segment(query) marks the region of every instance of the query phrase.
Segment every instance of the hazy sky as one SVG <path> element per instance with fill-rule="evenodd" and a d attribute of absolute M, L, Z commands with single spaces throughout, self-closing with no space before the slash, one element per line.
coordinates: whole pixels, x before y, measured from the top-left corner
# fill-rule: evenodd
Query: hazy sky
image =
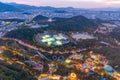
<path fill-rule="evenodd" d="M 72 6 L 70 7 L 84 8 L 94 8 L 109 7 L 120 7 L 120 0 L 0 0 L 0 1 L 5 2 L 14 2 L 22 4 L 26 4 L 40 6 L 47 6 L 62 7 L 68 7 Z"/>

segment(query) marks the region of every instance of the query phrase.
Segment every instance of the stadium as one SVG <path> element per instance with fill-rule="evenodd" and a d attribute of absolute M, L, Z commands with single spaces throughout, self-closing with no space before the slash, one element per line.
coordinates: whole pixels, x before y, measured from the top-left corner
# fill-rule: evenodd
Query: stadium
<path fill-rule="evenodd" d="M 36 41 L 40 43 L 41 44 L 45 45 L 46 46 L 63 46 L 61 45 L 69 43 L 69 40 L 67 35 L 60 33 L 44 33 L 42 34 L 37 34 L 36 39 Z"/>

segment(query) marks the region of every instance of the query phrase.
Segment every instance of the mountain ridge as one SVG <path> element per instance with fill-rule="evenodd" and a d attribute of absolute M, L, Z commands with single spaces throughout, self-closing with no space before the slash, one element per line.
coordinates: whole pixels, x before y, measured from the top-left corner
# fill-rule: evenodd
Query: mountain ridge
<path fill-rule="evenodd" d="M 86 17 L 79 15 L 80 16 L 76 16 L 71 18 L 61 19 L 62 20 L 55 21 L 51 23 L 50 24 L 50 29 L 56 30 L 67 31 L 78 31 L 89 28 L 92 28 L 98 25 L 93 21 L 89 19 L 86 18 Z"/>
<path fill-rule="evenodd" d="M 9 11 L 14 12 L 18 12 L 22 11 L 22 10 L 11 5 L 0 2 L 0 12 L 4 12 Z"/>

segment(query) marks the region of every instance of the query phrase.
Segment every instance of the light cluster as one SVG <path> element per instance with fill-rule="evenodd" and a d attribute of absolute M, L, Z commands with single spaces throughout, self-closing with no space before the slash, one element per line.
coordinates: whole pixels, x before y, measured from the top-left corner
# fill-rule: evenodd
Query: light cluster
<path fill-rule="evenodd" d="M 65 35 L 61 34 L 52 34 L 54 35 L 48 34 L 43 35 L 39 36 L 41 42 L 48 46 L 60 46 L 64 44 L 68 43 L 68 39 Z"/>

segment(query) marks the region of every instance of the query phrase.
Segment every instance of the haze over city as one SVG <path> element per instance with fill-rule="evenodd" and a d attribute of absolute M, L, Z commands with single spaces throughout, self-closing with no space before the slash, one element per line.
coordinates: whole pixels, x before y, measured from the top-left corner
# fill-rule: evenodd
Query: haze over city
<path fill-rule="evenodd" d="M 25 4 L 37 6 L 46 6 L 61 7 L 68 7 L 83 8 L 99 8 L 114 7 L 120 7 L 120 0 L 0 0 L 2 2 L 13 2 L 21 4 Z"/>

